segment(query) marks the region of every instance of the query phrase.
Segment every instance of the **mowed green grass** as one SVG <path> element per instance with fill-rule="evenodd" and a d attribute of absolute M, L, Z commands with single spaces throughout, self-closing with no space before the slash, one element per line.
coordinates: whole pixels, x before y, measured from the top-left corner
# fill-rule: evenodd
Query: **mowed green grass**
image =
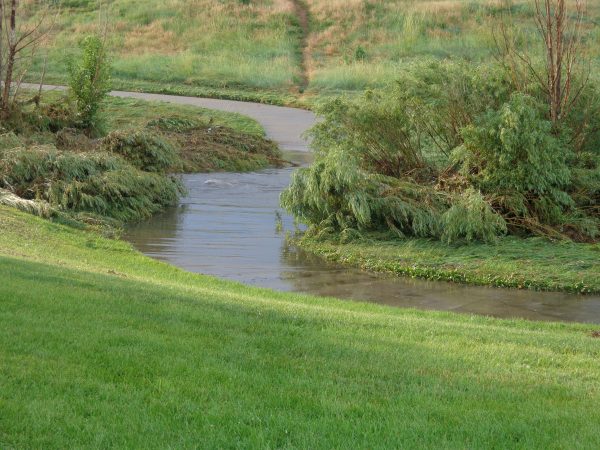
<path fill-rule="evenodd" d="M 124 242 L 108 240 L 0 207 L 0 448 L 396 448 L 598 448 L 600 444 L 600 340 L 591 336 L 595 326 L 511 321 L 400 309 L 262 290 L 189 273 L 142 256 Z"/>

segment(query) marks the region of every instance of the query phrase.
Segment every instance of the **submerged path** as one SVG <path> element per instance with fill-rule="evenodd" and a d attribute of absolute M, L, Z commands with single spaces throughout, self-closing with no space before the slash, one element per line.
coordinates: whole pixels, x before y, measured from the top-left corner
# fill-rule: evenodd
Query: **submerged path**
<path fill-rule="evenodd" d="M 279 210 L 279 194 L 288 185 L 292 168 L 266 170 L 253 173 L 220 173 L 183 175 L 189 194 L 180 205 L 130 228 L 125 237 L 138 249 L 147 255 L 191 271 L 221 277 L 268 288 L 367 301 L 395 306 L 480 314 L 498 317 L 516 317 L 537 320 L 558 320 L 600 323 L 600 296 L 580 296 L 563 293 L 541 292 L 480 287 L 372 274 L 332 264 L 288 245 L 276 225 L 277 218 L 282 217 L 285 229 L 293 228 L 293 221 Z M 265 129 L 268 137 L 279 143 L 289 159 L 305 161 L 310 157 L 306 140 L 302 138 L 303 133 L 315 123 L 314 113 L 298 109 L 234 101 L 115 91 L 111 96 L 163 101 L 244 114 L 257 120 Z M 46 89 L 63 89 L 49 85 Z"/>

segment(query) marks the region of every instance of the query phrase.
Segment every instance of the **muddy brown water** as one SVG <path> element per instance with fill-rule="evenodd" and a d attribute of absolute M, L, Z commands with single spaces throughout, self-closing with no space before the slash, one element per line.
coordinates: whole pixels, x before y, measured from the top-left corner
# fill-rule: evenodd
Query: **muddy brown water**
<path fill-rule="evenodd" d="M 561 293 L 548 293 L 476 287 L 371 274 L 329 263 L 286 244 L 283 234 L 277 230 L 277 217 L 281 213 L 285 229 L 293 229 L 292 219 L 283 214 L 279 207 L 279 194 L 288 184 L 292 169 L 270 169 L 252 173 L 227 173 L 183 175 L 188 194 L 178 206 L 128 229 L 125 238 L 146 255 L 175 265 L 187 270 L 283 291 L 293 291 L 396 306 L 435 310 L 445 310 L 507 318 L 600 323 L 600 296 L 580 296 Z M 111 92 L 114 96 L 173 102 L 245 114 L 261 122 L 269 137 L 279 143 L 289 159 L 305 163 L 310 161 L 307 143 L 301 136 L 316 120 L 311 112 L 297 109 L 231 101 L 141 93 Z"/>

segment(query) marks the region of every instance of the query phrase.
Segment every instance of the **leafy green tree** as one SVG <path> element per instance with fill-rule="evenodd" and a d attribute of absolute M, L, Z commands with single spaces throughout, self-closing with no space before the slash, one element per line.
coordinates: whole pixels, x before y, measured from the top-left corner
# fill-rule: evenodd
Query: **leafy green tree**
<path fill-rule="evenodd" d="M 99 127 L 98 113 L 102 102 L 111 88 L 111 66 L 105 43 L 99 36 L 87 36 L 80 45 L 82 53 L 79 61 L 71 60 L 68 66 L 70 95 L 74 102 L 76 110 L 77 118 L 83 128 L 93 130 Z"/>

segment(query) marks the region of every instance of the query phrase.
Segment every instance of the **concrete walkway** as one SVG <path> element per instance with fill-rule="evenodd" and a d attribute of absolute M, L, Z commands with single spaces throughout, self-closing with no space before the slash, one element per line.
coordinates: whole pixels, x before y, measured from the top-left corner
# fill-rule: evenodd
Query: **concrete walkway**
<path fill-rule="evenodd" d="M 242 114 L 252 118 L 261 124 L 264 128 L 268 137 L 277 142 L 282 150 L 309 151 L 307 140 L 302 137 L 303 133 L 313 125 L 316 119 L 314 113 L 301 109 L 237 101 L 159 94 L 117 91 L 112 91 L 109 95 L 122 98 L 130 98 L 153 101 L 161 101 L 179 104 L 196 106 L 211 109 Z M 66 90 L 64 86 L 44 85 L 43 90 Z M 23 88 L 37 89 L 40 85 L 30 84 L 22 84 Z"/>

